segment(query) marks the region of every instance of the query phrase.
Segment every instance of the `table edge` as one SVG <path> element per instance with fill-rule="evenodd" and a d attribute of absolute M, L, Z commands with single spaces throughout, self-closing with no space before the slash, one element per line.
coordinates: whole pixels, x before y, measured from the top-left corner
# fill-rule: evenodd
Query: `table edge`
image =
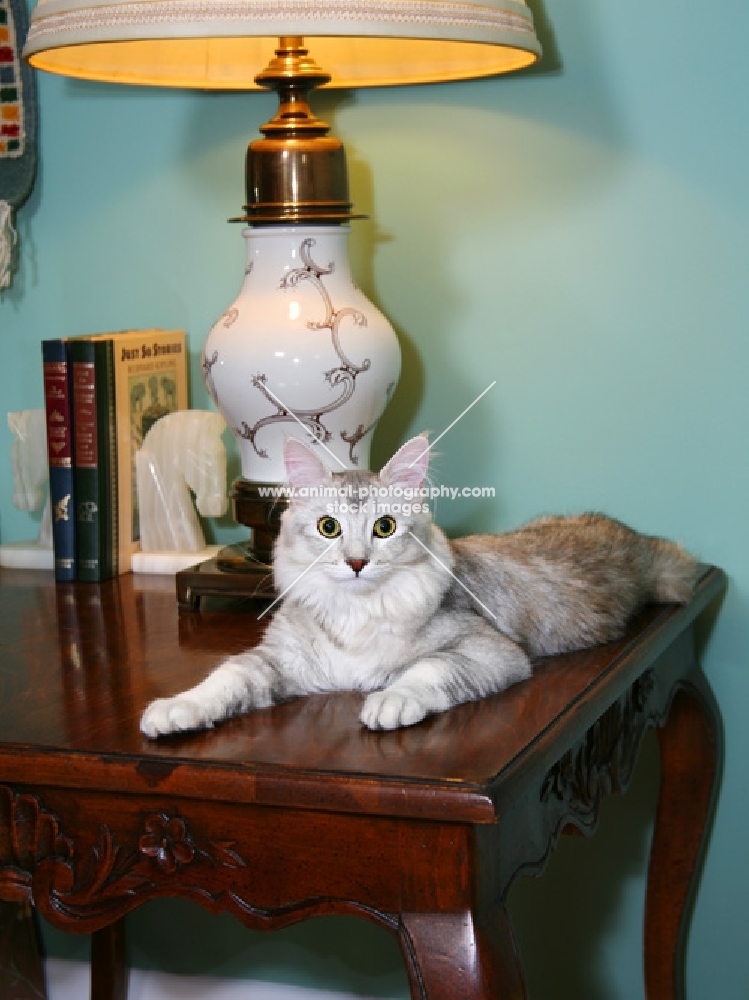
<path fill-rule="evenodd" d="M 611 661 L 607 669 L 573 699 L 558 716 L 498 773 L 481 782 L 399 777 L 290 769 L 270 764 L 239 765 L 225 762 L 125 754 L 105 754 L 76 749 L 64 750 L 19 744 L 4 744 L 0 749 L 0 782 L 9 782 L 33 789 L 37 787 L 75 788 L 97 792 L 196 798 L 194 777 L 197 770 L 214 791 L 211 800 L 261 806 L 482 824 L 497 823 L 499 789 L 512 781 L 541 741 L 560 748 L 560 755 L 594 720 L 580 709 L 595 699 L 613 671 L 620 671 L 620 683 L 606 692 L 611 703 L 687 628 L 725 588 L 726 576 L 720 568 L 706 567 L 691 601 L 686 606 L 664 605 L 661 613 Z M 82 765 L 87 770 L 85 783 L 78 780 Z M 626 671 L 621 669 L 622 660 L 632 659 Z"/>

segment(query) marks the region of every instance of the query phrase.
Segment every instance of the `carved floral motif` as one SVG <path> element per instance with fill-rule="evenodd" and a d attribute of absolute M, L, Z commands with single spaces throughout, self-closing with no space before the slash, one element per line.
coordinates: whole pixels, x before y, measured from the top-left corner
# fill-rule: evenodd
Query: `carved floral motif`
<path fill-rule="evenodd" d="M 566 804 L 574 817 L 589 827 L 595 823 L 601 799 L 611 791 L 619 791 L 626 787 L 631 776 L 640 742 L 649 721 L 646 707 L 655 683 L 653 671 L 646 671 L 617 702 L 612 705 L 587 732 L 584 738 L 567 752 L 548 772 L 541 788 L 541 800 L 546 801 L 553 797 Z"/>
<path fill-rule="evenodd" d="M 195 858 L 195 848 L 188 838 L 185 822 L 180 817 L 168 818 L 162 814 L 155 814 L 147 818 L 145 825 L 146 831 L 139 839 L 139 849 L 142 854 L 155 860 L 158 867 L 168 874 L 176 871 L 180 866 L 188 864 Z"/>
<path fill-rule="evenodd" d="M 75 922 L 80 929 L 92 928 L 131 910 L 137 899 L 157 894 L 160 884 L 175 875 L 180 875 L 189 866 L 203 861 L 215 871 L 245 869 L 248 864 L 235 849 L 233 841 L 208 841 L 200 846 L 196 843 L 184 818 L 160 812 L 147 815 L 134 846 L 117 843 L 107 824 L 100 824 L 96 841 L 88 848 L 76 848 L 71 840 L 62 834 L 58 818 L 45 808 L 36 795 L 15 793 L 9 786 L 0 785 L 0 885 L 11 890 L 10 898 L 32 898 L 47 917 Z M 250 913 L 253 907 L 243 902 L 244 909 Z M 198 874 L 195 879 L 196 890 L 201 880 Z"/>
<path fill-rule="evenodd" d="M 7 785 L 0 785 L 0 883 L 14 885 L 20 895 L 29 896 L 32 875 L 43 861 L 50 858 L 69 859 L 73 853 L 72 841 L 62 835 L 58 818 L 45 809 L 37 797 L 30 794 L 17 794 Z"/>

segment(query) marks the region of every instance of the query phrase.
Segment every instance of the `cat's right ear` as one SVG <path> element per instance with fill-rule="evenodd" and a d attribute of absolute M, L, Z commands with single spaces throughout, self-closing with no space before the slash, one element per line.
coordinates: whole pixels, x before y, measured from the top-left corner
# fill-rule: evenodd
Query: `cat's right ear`
<path fill-rule="evenodd" d="M 287 437 L 284 446 L 284 459 L 288 483 L 294 489 L 319 485 L 329 480 L 331 476 L 330 470 L 311 449 L 298 440 L 292 437 Z"/>
<path fill-rule="evenodd" d="M 411 439 L 403 445 L 383 468 L 380 473 L 380 480 L 387 485 L 400 485 L 405 486 L 420 487 L 426 477 L 428 469 L 430 448 L 428 438 L 424 435 L 420 435 Z"/>

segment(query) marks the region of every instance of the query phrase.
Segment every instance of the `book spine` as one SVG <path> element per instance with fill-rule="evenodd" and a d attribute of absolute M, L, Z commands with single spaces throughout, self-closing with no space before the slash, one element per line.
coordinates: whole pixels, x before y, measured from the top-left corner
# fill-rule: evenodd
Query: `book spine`
<path fill-rule="evenodd" d="M 73 424 L 71 374 L 66 343 L 61 339 L 42 341 L 44 393 L 47 433 L 50 499 L 52 514 L 54 565 L 55 579 L 61 582 L 76 580 L 76 550 L 74 504 L 73 445 Z"/>
<path fill-rule="evenodd" d="M 118 464 L 119 434 L 117 420 L 115 360 L 115 346 L 113 340 L 106 340 L 99 346 L 104 356 L 101 384 L 106 387 L 106 397 L 98 412 L 102 437 L 106 442 L 102 463 L 105 505 L 104 512 L 104 529 L 108 540 L 107 569 L 109 576 L 115 576 L 131 567 L 125 567 L 120 564 L 120 527 Z"/>
<path fill-rule="evenodd" d="M 73 385 L 74 467 L 77 561 L 78 580 L 94 583 L 109 578 L 117 573 L 116 511 L 113 507 L 113 471 L 116 467 L 116 442 L 114 434 L 113 370 L 111 341 L 93 341 L 83 339 L 70 341 L 69 346 Z"/>

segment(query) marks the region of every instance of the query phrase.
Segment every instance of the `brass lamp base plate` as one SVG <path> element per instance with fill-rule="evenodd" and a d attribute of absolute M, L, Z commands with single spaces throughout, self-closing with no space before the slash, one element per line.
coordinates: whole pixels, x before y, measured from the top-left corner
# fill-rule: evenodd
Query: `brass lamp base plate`
<path fill-rule="evenodd" d="M 248 544 L 240 543 L 223 549 L 212 559 L 180 571 L 176 575 L 177 601 L 180 609 L 198 611 L 202 597 L 232 597 L 257 600 L 266 603 L 277 596 L 273 583 L 271 567 L 253 557 Z"/>

